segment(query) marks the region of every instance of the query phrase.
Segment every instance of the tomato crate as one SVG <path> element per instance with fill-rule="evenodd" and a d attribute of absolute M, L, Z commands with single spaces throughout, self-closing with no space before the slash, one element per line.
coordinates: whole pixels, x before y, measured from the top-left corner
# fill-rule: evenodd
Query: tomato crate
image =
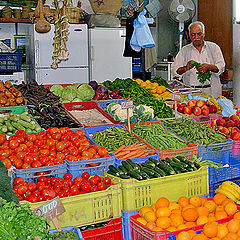
<path fill-rule="evenodd" d="M 114 120 L 114 118 L 107 113 L 101 108 L 98 106 L 97 102 L 91 101 L 84 101 L 86 102 L 70 103 L 63 103 L 63 106 L 66 110 L 71 116 L 74 119 L 79 123 L 83 125 L 85 127 L 91 127 L 86 124 L 82 124 L 81 121 L 80 121 L 75 117 L 73 115 L 70 111 L 77 110 L 81 111 L 94 109 L 99 112 L 98 113 L 102 115 L 111 122 L 109 123 L 105 123 L 104 121 L 100 124 L 98 125 L 108 125 L 114 123 L 118 123 L 118 122 Z"/>
<path fill-rule="evenodd" d="M 150 179 L 139 181 L 135 179 L 122 179 L 118 177 L 109 174 L 105 171 L 105 175 L 109 177 L 113 180 L 121 184 L 122 194 L 123 211 L 128 212 L 138 211 L 143 206 L 151 205 L 156 202 L 159 196 L 165 197 L 169 199 L 169 201 L 177 201 L 178 198 L 182 196 L 190 197 L 196 195 L 206 196 L 209 194 L 208 179 L 208 166 L 203 166 L 195 171 L 173 175 L 157 178 Z M 177 189 L 177 191 L 168 191 L 171 189 Z"/>
<path fill-rule="evenodd" d="M 240 155 L 240 140 L 236 141 L 238 140 L 233 140 L 232 151 L 233 155 Z"/>
<path fill-rule="evenodd" d="M 179 155 L 186 157 L 190 159 L 193 155 L 197 155 L 198 150 L 198 146 L 195 144 L 187 143 L 187 148 L 178 149 L 168 150 L 160 150 L 162 149 L 152 147 L 151 145 L 144 140 L 138 136 L 136 134 L 132 133 L 139 141 L 145 144 L 150 148 L 156 150 L 159 154 L 159 158 L 162 159 L 169 158 L 173 158 Z M 148 124 L 146 125 L 153 124 L 158 124 L 162 125 L 160 122 L 156 121 L 152 121 L 148 122 L 140 122 L 139 125 Z M 135 124 L 131 124 L 131 129 L 133 128 Z M 126 129 L 128 130 L 128 128 L 125 124 Z M 166 130 L 168 130 L 167 128 Z M 179 138 L 181 138 L 180 136 Z"/>
<path fill-rule="evenodd" d="M 196 122 L 200 122 L 205 125 L 207 124 L 211 124 L 212 119 L 213 120 L 217 120 L 223 117 L 221 116 L 223 115 L 215 114 L 211 114 L 207 116 L 196 116 L 191 118 Z"/>
<path fill-rule="evenodd" d="M 80 230 L 76 227 L 65 227 L 61 229 L 64 231 L 71 231 L 75 233 L 76 235 L 77 233 L 78 239 L 79 240 L 84 240 L 84 238 L 83 238 Z M 58 231 L 55 229 L 51 230 L 50 229 L 49 233 L 53 234 Z"/>
<path fill-rule="evenodd" d="M 122 211 L 122 228 L 123 236 L 123 240 L 131 240 L 131 236 L 130 221 L 130 216 L 138 214 L 138 212 L 126 212 Z"/>
<path fill-rule="evenodd" d="M 61 201 L 66 211 L 62 214 L 56 217 L 58 220 L 61 227 L 75 226 L 79 227 L 108 221 L 112 219 L 121 218 L 121 191 L 120 184 L 113 181 L 113 185 L 109 186 L 106 190 L 82 194 L 61 198 Z M 35 209 L 46 203 L 48 201 L 43 201 L 35 203 L 31 203 L 27 201 L 20 201 L 20 204 L 24 204 L 28 203 L 31 209 Z M 56 229 L 52 222 L 48 222 L 50 225 L 50 229 Z"/>
<path fill-rule="evenodd" d="M 40 176 L 55 177 L 61 177 L 62 179 L 63 175 L 67 172 L 67 167 L 66 163 L 62 164 L 49 166 L 40 167 L 36 168 L 22 169 L 14 169 L 11 175 L 12 180 L 12 182 L 15 177 L 21 177 L 26 182 L 37 182 L 37 180 Z"/>
<path fill-rule="evenodd" d="M 84 240 L 122 240 L 122 223 L 121 218 L 116 218 L 118 219 L 112 219 L 106 226 L 93 229 L 89 230 L 86 230 L 81 232 Z"/>

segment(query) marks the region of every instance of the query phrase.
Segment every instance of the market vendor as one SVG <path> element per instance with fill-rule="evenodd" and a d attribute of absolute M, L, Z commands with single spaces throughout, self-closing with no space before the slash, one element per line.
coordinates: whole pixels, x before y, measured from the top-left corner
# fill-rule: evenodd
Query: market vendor
<path fill-rule="evenodd" d="M 191 43 L 183 47 L 176 56 L 175 60 L 172 67 L 173 75 L 181 75 L 184 83 L 190 86 L 197 88 L 203 88 L 203 90 L 206 94 L 210 94 L 216 98 L 217 97 L 222 95 L 222 87 L 219 75 L 224 72 L 225 68 L 225 63 L 223 55 L 221 50 L 219 46 L 212 42 L 204 40 L 205 34 L 205 25 L 201 22 L 197 21 L 190 24 L 188 29 Z M 211 74 L 210 81 L 206 80 L 203 84 L 199 82 L 196 70 L 191 64 L 192 60 L 201 64 L 202 64 L 198 69 L 200 73 L 204 73 L 210 70 Z"/>

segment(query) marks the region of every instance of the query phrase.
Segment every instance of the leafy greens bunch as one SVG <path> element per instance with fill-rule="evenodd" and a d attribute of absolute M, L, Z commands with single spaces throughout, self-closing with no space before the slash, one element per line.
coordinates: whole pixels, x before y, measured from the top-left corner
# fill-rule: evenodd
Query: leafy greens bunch
<path fill-rule="evenodd" d="M 211 73 L 212 72 L 208 71 L 204 73 L 200 73 L 198 69 L 202 64 L 201 64 L 197 62 L 193 61 L 192 60 L 191 65 L 196 68 L 199 82 L 203 84 L 206 80 L 210 80 L 211 74 Z"/>

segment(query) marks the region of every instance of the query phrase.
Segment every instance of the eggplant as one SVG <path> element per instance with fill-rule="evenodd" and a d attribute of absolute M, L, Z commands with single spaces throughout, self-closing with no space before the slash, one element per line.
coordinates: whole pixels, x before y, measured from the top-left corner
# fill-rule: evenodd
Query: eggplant
<path fill-rule="evenodd" d="M 98 91 L 99 90 L 103 93 L 107 95 L 108 95 L 108 89 L 104 86 L 99 86 L 97 90 Z"/>
<path fill-rule="evenodd" d="M 95 81 L 90 81 L 89 84 L 93 89 L 94 90 L 96 91 L 97 90 L 99 86 L 97 82 Z"/>

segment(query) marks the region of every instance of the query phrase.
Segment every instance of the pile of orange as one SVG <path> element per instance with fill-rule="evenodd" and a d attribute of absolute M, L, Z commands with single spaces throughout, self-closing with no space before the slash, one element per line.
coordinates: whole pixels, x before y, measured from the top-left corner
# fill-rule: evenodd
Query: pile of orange
<path fill-rule="evenodd" d="M 240 212 L 239 212 L 235 214 L 233 219 L 223 224 L 218 224 L 217 222 L 213 222 L 207 223 L 203 226 L 203 231 L 199 234 L 192 230 L 186 231 L 181 232 L 177 235 L 176 240 L 205 240 L 209 239 L 214 240 L 236 240 L 240 239 Z"/>
<path fill-rule="evenodd" d="M 211 223 L 235 214 L 237 211 L 237 205 L 231 200 L 221 193 L 217 193 L 212 200 L 202 197 L 194 196 L 190 198 L 182 197 L 178 199 L 177 203 L 173 202 L 169 202 L 169 200 L 163 197 L 159 198 L 151 207 L 149 206 L 142 207 L 139 211 L 140 218 L 135 219 L 150 229 L 154 231 L 161 231 L 166 230 L 170 232 L 187 228 L 202 224 Z"/>

